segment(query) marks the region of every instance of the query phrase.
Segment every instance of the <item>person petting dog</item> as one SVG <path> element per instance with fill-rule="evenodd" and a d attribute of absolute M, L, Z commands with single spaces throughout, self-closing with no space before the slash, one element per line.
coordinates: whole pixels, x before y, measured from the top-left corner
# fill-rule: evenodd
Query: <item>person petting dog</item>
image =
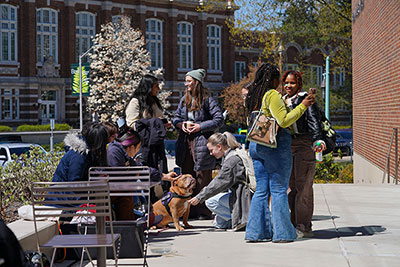
<path fill-rule="evenodd" d="M 142 164 L 136 161 L 135 157 L 141 146 L 142 142 L 141 136 L 132 128 L 128 127 L 125 133 L 108 144 L 107 151 L 107 158 L 108 166 L 112 167 L 125 166 L 142 166 Z M 112 200 L 116 214 L 116 220 L 134 220 L 134 202 L 133 197 L 113 197 Z M 160 181 L 160 180 L 173 182 L 176 178 L 177 175 L 174 171 L 167 174 L 162 173 L 156 169 L 150 167 L 150 179 L 154 181 Z M 160 218 L 157 223 L 162 220 Z M 151 221 L 152 216 L 150 218 Z"/>
<path fill-rule="evenodd" d="M 194 197 L 188 201 L 191 205 L 195 206 L 205 201 L 206 206 L 216 215 L 212 224 L 217 228 L 222 229 L 232 228 L 236 231 L 243 229 L 246 225 L 247 220 L 250 207 L 251 197 L 251 193 L 249 189 L 245 184 L 246 180 L 245 166 L 242 160 L 237 154 L 233 155 L 234 149 L 240 149 L 240 145 L 232 134 L 228 132 L 222 133 L 215 133 L 208 139 L 207 146 L 211 154 L 218 159 L 223 158 L 221 169 L 216 177 Z"/>

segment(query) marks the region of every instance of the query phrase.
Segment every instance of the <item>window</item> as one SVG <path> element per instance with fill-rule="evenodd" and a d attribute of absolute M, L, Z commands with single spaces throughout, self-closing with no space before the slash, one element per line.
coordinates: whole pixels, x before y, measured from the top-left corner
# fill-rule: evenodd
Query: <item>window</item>
<path fill-rule="evenodd" d="M 334 86 L 341 87 L 339 86 L 344 86 L 345 78 L 345 69 L 341 67 L 339 68 L 337 68 L 333 73 L 333 80 Z"/>
<path fill-rule="evenodd" d="M 208 26 L 207 27 L 207 40 L 208 62 L 208 68 L 209 70 L 220 71 L 221 69 L 221 27 L 220 27 L 216 25 L 210 25 Z"/>
<path fill-rule="evenodd" d="M 0 95 L 0 99 L 2 99 L 2 102 L 0 102 L 0 111 L 2 108 L 2 115 L 0 118 L 6 120 L 19 119 L 20 114 L 19 95 L 19 90 L 9 89 L 4 89 L 2 94 Z M 0 88 L 0 92 L 2 91 Z"/>
<path fill-rule="evenodd" d="M 78 12 L 76 15 L 76 61 L 79 61 L 79 56 L 86 52 L 93 44 L 91 39 L 95 34 L 95 18 L 94 14 L 86 12 Z M 83 62 L 87 62 L 87 57 L 83 57 Z"/>
<path fill-rule="evenodd" d="M 163 66 L 162 49 L 162 21 L 155 19 L 149 19 L 147 20 L 146 21 L 146 40 L 147 42 L 146 47 L 149 52 L 150 52 L 151 60 L 151 67 L 156 68 L 160 68 Z"/>
<path fill-rule="evenodd" d="M 183 69 L 192 69 L 193 63 L 193 57 L 192 42 L 193 38 L 192 31 L 192 26 L 190 23 L 184 22 L 180 22 L 177 26 L 177 30 L 178 50 L 178 68 Z"/>
<path fill-rule="evenodd" d="M 322 66 L 318 66 L 315 65 L 311 66 L 310 67 L 310 81 L 312 85 L 320 85 L 322 81 L 322 77 L 323 71 Z"/>
<path fill-rule="evenodd" d="M 0 4 L 0 36 L 1 40 L 0 61 L 3 62 L 17 62 L 17 8 L 10 5 Z"/>
<path fill-rule="evenodd" d="M 246 72 L 246 65 L 244 61 L 235 61 L 235 77 L 234 81 L 236 82 L 240 81 L 244 76 L 245 78 Z"/>
<path fill-rule="evenodd" d="M 285 64 L 285 71 L 289 70 L 292 71 L 299 70 L 299 68 L 298 64 L 293 64 L 287 63 L 289 64 Z"/>
<path fill-rule="evenodd" d="M 50 57 L 53 57 L 54 62 L 57 63 L 58 61 L 58 15 L 56 11 L 52 9 L 45 8 L 37 9 L 37 54 L 38 62 L 44 63 L 43 62 Z"/>

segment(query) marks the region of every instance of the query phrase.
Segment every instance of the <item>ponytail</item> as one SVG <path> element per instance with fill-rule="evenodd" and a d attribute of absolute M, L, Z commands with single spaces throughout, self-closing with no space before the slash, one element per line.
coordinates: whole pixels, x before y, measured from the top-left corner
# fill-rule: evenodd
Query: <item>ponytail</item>
<path fill-rule="evenodd" d="M 223 134 L 221 133 L 215 133 L 211 136 L 209 138 L 207 143 L 209 143 L 214 146 L 219 145 L 225 146 L 230 148 L 233 149 L 239 148 L 241 146 L 239 142 L 237 142 L 235 137 L 230 133 L 228 132 L 224 132 Z"/>

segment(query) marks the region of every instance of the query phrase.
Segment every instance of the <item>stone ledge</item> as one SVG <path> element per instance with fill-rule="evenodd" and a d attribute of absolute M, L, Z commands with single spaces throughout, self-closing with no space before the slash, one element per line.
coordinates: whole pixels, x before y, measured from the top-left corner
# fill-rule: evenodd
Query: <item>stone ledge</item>
<path fill-rule="evenodd" d="M 37 250 L 36 245 L 36 239 L 35 232 L 34 223 L 35 222 L 21 219 L 7 225 L 13 232 L 17 238 L 24 251 L 29 250 Z M 58 233 L 57 223 L 50 221 L 38 221 L 37 224 L 39 235 L 40 242 L 43 243 L 47 241 L 52 237 Z M 43 250 L 47 255 L 51 255 L 51 251 Z"/>

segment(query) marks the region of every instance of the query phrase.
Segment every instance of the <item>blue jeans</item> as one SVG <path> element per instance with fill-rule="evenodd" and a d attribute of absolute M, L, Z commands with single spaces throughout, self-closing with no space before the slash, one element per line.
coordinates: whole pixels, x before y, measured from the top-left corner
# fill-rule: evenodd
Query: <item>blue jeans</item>
<path fill-rule="evenodd" d="M 251 142 L 249 148 L 250 154 L 253 160 L 254 167 L 257 185 L 255 194 L 252 199 L 246 231 L 245 239 L 253 241 L 266 241 L 272 239 L 272 241 L 282 241 L 280 240 L 290 241 L 295 240 L 297 236 L 296 231 L 290 220 L 287 191 L 292 167 L 292 159 L 291 146 L 292 138 L 288 129 L 281 129 L 277 148 L 271 148 Z M 271 214 L 269 208 L 268 199 L 271 194 Z"/>
<path fill-rule="evenodd" d="M 225 193 L 220 193 L 206 200 L 205 203 L 208 209 L 215 213 L 216 215 L 215 219 L 213 223 L 216 228 L 231 228 L 231 215 L 229 201 L 230 196 L 231 192 L 223 192 Z"/>

